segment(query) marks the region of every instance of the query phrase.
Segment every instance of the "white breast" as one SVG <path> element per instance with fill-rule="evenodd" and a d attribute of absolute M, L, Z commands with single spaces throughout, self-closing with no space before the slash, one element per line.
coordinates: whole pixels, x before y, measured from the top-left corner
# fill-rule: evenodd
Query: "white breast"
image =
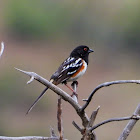
<path fill-rule="evenodd" d="M 75 81 L 76 80 L 83 75 L 86 71 L 87 67 L 87 63 L 83 60 L 83 63 L 84 69 L 81 69 L 83 70 L 79 72 L 75 77 L 70 77 L 72 78 L 68 79 L 68 83 L 70 81 Z"/>

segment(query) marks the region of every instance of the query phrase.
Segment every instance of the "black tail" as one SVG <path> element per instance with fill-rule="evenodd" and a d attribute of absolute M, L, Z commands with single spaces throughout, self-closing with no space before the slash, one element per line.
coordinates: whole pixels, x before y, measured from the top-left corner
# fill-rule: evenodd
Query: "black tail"
<path fill-rule="evenodd" d="M 26 115 L 31 111 L 36 104 L 38 102 L 48 89 L 48 88 L 47 86 L 39 96 L 30 107 L 26 113 Z"/>

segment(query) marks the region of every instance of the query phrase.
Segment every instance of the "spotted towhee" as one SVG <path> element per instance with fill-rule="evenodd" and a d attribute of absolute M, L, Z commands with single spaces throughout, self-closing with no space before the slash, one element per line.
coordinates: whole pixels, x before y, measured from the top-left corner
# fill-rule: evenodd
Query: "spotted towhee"
<path fill-rule="evenodd" d="M 50 81 L 51 82 L 56 85 L 60 84 L 60 83 L 64 84 L 70 89 L 73 91 L 67 84 L 67 82 L 75 81 L 84 74 L 87 68 L 88 63 L 88 59 L 89 53 L 93 52 L 93 50 L 89 49 L 90 48 L 84 45 L 82 45 L 77 47 L 76 47 L 71 53 L 69 57 L 63 62 L 55 73 L 51 76 Z M 48 87 L 47 86 L 44 90 L 31 106 L 27 112 L 26 114 L 28 114 L 39 100 L 45 93 L 47 91 Z"/>

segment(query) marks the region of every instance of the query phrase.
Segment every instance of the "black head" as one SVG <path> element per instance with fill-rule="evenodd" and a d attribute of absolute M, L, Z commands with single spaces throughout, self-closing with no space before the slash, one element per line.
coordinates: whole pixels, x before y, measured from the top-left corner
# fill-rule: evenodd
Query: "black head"
<path fill-rule="evenodd" d="M 79 57 L 83 59 L 88 63 L 88 57 L 89 53 L 94 52 L 92 49 L 88 49 L 90 48 L 84 45 L 82 45 L 77 47 L 71 52 L 70 56 L 73 57 Z"/>

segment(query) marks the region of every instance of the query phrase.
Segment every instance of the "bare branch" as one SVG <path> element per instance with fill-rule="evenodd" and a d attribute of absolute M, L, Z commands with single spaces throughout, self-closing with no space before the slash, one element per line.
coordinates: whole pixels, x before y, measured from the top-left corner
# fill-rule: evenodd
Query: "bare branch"
<path fill-rule="evenodd" d="M 0 58 L 2 56 L 4 49 L 4 42 L 1 42 L 1 47 L 0 54 Z"/>
<path fill-rule="evenodd" d="M 57 109 L 57 115 L 58 125 L 59 139 L 59 140 L 63 140 L 63 133 L 62 120 L 62 101 L 61 96 L 58 96 L 58 100 Z"/>
<path fill-rule="evenodd" d="M 71 96 L 62 90 L 58 87 L 53 84 L 44 78 L 33 72 L 29 72 L 21 70 L 22 69 L 14 68 L 17 70 L 31 77 L 31 79 L 26 83 L 32 83 L 30 82 L 34 80 L 33 79 L 37 80 L 39 82 L 48 87 L 52 90 L 59 95 L 63 97 L 64 100 L 69 102 L 76 110 L 79 110 L 80 109 L 80 105 L 75 102 L 71 97 Z"/>
<path fill-rule="evenodd" d="M 140 117 L 139 118 L 140 114 L 140 105 L 139 103 L 135 111 L 133 116 L 135 119 L 129 121 L 128 123 L 124 129 L 122 133 L 118 139 L 119 140 L 126 140 L 133 128 L 136 123 L 139 119 Z"/>
<path fill-rule="evenodd" d="M 105 124 L 108 123 L 116 121 L 120 121 L 131 120 L 139 120 L 140 118 L 139 116 L 134 115 L 127 117 L 115 118 L 109 119 L 97 124 L 98 125 L 95 125 L 91 128 L 89 129 L 92 131 L 100 126 Z"/>
<path fill-rule="evenodd" d="M 30 79 L 28 83 L 30 83 L 34 79 L 41 83 L 49 88 L 57 94 L 61 96 L 64 100 L 70 103 L 74 108 L 81 119 L 82 121 L 83 126 L 86 127 L 88 125 L 89 119 L 87 115 L 84 111 L 80 112 L 81 108 L 81 106 L 77 103 L 75 102 L 71 96 L 61 89 L 44 78 L 33 72 L 29 72 L 21 70 L 22 69 L 14 68 L 17 70 L 31 77 L 31 81 Z"/>
<path fill-rule="evenodd" d="M 17 137 L 12 137 L 0 136 L 0 140 L 59 140 L 59 138 L 52 137 L 48 137 L 36 136 L 31 136 Z"/>
<path fill-rule="evenodd" d="M 131 117 L 123 117 L 121 118 L 115 118 L 109 119 L 99 123 L 99 124 L 96 125 L 91 128 L 91 131 L 99 127 L 100 126 L 110 122 L 119 121 L 129 120 L 133 118 Z"/>
<path fill-rule="evenodd" d="M 16 137 L 10 137 L 4 136 L 0 136 L 0 140 L 61 140 L 55 135 L 54 130 L 51 126 L 51 137 L 47 137 L 37 136 L 30 136 Z M 66 140 L 68 139 L 63 139 Z"/>
<path fill-rule="evenodd" d="M 94 110 L 89 120 L 88 116 L 85 112 L 85 110 L 88 105 L 91 101 L 94 94 L 100 89 L 104 87 L 110 86 L 116 84 L 122 84 L 131 83 L 140 84 L 140 80 L 122 80 L 116 81 L 106 82 L 97 86 L 92 92 L 88 98 L 88 99 L 85 100 L 86 102 L 82 107 L 68 94 L 62 90 L 58 87 L 51 83 L 47 80 L 44 78 L 33 72 L 29 72 L 21 70 L 16 68 L 18 71 L 22 72 L 27 75 L 31 77 L 31 79 L 26 83 L 31 83 L 34 79 L 46 86 L 52 90 L 57 94 L 62 97 L 65 101 L 69 102 L 74 108 L 81 119 L 82 120 L 82 124 L 84 127 L 83 129 L 78 126 L 74 121 L 73 124 L 81 133 L 82 131 L 83 138 L 81 139 L 85 140 L 86 137 L 91 138 L 95 140 L 96 139 L 96 135 L 94 134 L 93 130 L 99 127 L 100 126 L 110 122 L 117 121 L 131 120 L 128 124 L 124 130 L 122 134 L 118 140 L 125 140 L 129 134 L 135 124 L 140 117 L 140 103 L 136 110 L 134 114 L 136 114 L 129 117 L 115 118 L 114 118 L 106 120 L 98 124 L 93 126 L 93 124 L 96 118 L 96 116 L 99 110 L 99 106 L 95 111 Z M 62 127 L 60 131 L 59 131 L 62 137 Z M 57 139 L 48 139 L 51 140 L 56 140 L 59 138 L 55 137 L 53 137 Z M 73 89 L 76 89 L 76 87 L 73 87 Z M 59 108 L 61 107 L 60 105 Z M 61 122 L 60 120 L 59 122 Z M 59 117 L 60 119 L 60 116 Z M 63 140 L 63 137 L 62 138 Z"/>
<path fill-rule="evenodd" d="M 110 86 L 116 84 L 122 84 L 131 83 L 140 84 L 140 80 L 120 80 L 116 81 L 106 82 L 99 85 L 95 88 L 89 96 L 88 99 L 85 99 L 83 100 L 87 102 L 82 106 L 82 107 L 80 111 L 82 111 L 80 112 L 84 111 L 89 104 L 92 99 L 93 95 L 100 89 L 104 87 Z"/>

